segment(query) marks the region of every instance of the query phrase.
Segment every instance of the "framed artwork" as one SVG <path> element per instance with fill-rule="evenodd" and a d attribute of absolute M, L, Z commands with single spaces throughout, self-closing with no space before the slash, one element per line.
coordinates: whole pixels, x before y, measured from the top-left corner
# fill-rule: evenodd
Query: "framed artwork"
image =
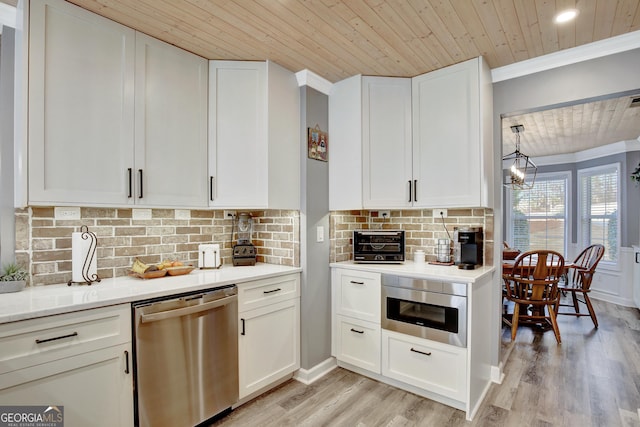
<path fill-rule="evenodd" d="M 327 133 L 321 131 L 318 125 L 313 128 L 308 128 L 308 158 L 328 162 L 328 137 Z"/>

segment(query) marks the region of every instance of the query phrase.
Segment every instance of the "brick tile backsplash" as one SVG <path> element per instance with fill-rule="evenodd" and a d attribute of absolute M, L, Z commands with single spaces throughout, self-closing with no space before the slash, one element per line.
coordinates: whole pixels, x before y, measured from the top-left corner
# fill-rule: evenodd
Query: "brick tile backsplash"
<path fill-rule="evenodd" d="M 436 243 L 438 238 L 449 238 L 443 226 L 442 218 L 433 218 L 433 213 L 431 209 L 417 210 L 404 210 L 390 211 L 390 218 L 380 218 L 377 211 L 334 211 L 330 213 L 330 233 L 331 245 L 330 262 L 337 262 L 346 261 L 352 259 L 352 236 L 353 230 L 364 229 L 400 229 L 405 230 L 406 246 L 405 251 L 406 259 L 411 260 L 415 250 L 420 249 L 425 251 L 427 262 L 436 261 Z M 444 223 L 452 238 L 454 227 L 462 228 L 467 227 L 483 227 L 484 239 L 484 265 L 493 264 L 493 210 L 481 208 L 456 209 L 448 209 Z"/>
<path fill-rule="evenodd" d="M 133 208 L 81 208 L 81 218 L 77 220 L 55 220 L 54 207 L 31 207 L 16 210 L 16 261 L 31 271 L 31 285 L 42 285 L 66 283 L 71 279 L 71 233 L 78 231 L 85 224 L 98 238 L 97 259 L 98 274 L 102 279 L 126 275 L 135 258 L 139 257 L 143 262 L 154 263 L 166 259 L 174 259 L 197 265 L 198 257 L 197 248 L 200 243 L 219 243 L 221 247 L 222 262 L 227 265 L 231 264 L 232 247 L 235 242 L 231 238 L 232 220 L 223 218 L 223 212 L 212 210 L 190 210 L 190 219 L 176 219 L 174 209 L 152 209 L 151 220 L 133 219 Z M 253 243 L 257 246 L 258 262 L 294 266 L 299 266 L 300 230 L 299 212 L 279 210 L 250 211 L 254 221 Z"/>

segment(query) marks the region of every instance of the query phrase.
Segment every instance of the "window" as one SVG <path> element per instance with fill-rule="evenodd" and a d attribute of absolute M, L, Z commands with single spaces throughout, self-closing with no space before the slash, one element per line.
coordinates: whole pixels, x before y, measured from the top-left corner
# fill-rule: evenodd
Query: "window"
<path fill-rule="evenodd" d="M 566 251 L 569 232 L 568 221 L 569 214 L 568 201 L 570 174 L 566 172 L 550 174 L 538 174 L 533 188 L 526 190 L 517 190 L 509 189 L 507 195 L 508 210 L 507 239 L 512 246 L 523 251 L 538 249 L 547 249 L 556 251 L 564 255 Z"/>
<path fill-rule="evenodd" d="M 592 244 L 602 244 L 606 247 L 602 262 L 617 264 L 618 260 L 620 241 L 620 227 L 619 214 L 620 210 L 619 191 L 619 163 L 610 165 L 601 166 L 578 171 L 579 190 L 578 199 L 579 219 L 578 223 L 579 239 L 580 246 L 583 248 Z"/>

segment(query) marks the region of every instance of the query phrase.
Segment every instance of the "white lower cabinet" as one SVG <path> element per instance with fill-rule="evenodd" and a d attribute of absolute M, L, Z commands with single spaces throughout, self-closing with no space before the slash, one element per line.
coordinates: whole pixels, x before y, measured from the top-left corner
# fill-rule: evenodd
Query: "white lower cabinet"
<path fill-rule="evenodd" d="M 242 399 L 295 372 L 300 366 L 300 353 L 299 274 L 291 275 L 240 284 L 238 296 L 239 320 L 239 398 Z M 277 297 L 278 293 L 289 294 L 288 298 L 281 300 Z M 291 292 L 292 279 L 294 283 L 294 292 Z M 254 307 L 249 310 L 242 309 L 247 306 Z M 243 292 L 243 288 L 251 289 L 249 292 Z M 260 301 L 259 294 L 265 297 Z M 250 302 L 245 301 L 250 298 Z"/>
<path fill-rule="evenodd" d="M 382 374 L 386 376 L 437 394 L 461 401 L 466 401 L 466 365 L 467 349 L 388 331 L 382 330 Z"/>
<path fill-rule="evenodd" d="M 342 361 L 350 364 L 380 374 L 380 326 L 372 323 L 342 316 L 337 316 L 336 358 Z"/>
<path fill-rule="evenodd" d="M 64 424 L 69 427 L 80 426 L 133 426 L 133 385 L 131 369 L 131 336 L 130 305 L 122 305 L 4 324 L 0 325 L 0 401 L 4 405 L 64 406 Z"/>

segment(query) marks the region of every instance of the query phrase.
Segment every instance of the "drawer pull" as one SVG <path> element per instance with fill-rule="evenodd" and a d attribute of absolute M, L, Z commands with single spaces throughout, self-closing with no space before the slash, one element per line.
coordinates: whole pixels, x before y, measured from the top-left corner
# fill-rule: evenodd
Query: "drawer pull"
<path fill-rule="evenodd" d="M 360 331 L 353 328 L 349 329 L 353 332 L 360 334 L 363 334 L 364 332 L 365 331 Z"/>
<path fill-rule="evenodd" d="M 349 282 L 353 284 L 364 285 L 364 282 L 352 281 L 354 280 L 351 281 Z"/>
<path fill-rule="evenodd" d="M 124 352 L 125 360 L 125 374 L 129 374 L 130 373 L 129 362 L 129 352 L 125 350 Z"/>
<path fill-rule="evenodd" d="M 77 332 L 73 332 L 73 333 L 56 337 L 45 339 L 37 339 L 35 340 L 36 344 L 40 344 L 56 340 L 78 336 L 78 334 Z"/>
<path fill-rule="evenodd" d="M 264 294 L 268 294 L 280 291 L 282 290 L 281 288 L 277 288 L 277 289 L 267 291 L 263 291 Z"/>
<path fill-rule="evenodd" d="M 428 356 L 431 356 L 432 353 L 430 352 L 425 352 L 417 350 L 416 350 L 413 348 L 411 348 L 410 351 L 421 354 Z"/>

